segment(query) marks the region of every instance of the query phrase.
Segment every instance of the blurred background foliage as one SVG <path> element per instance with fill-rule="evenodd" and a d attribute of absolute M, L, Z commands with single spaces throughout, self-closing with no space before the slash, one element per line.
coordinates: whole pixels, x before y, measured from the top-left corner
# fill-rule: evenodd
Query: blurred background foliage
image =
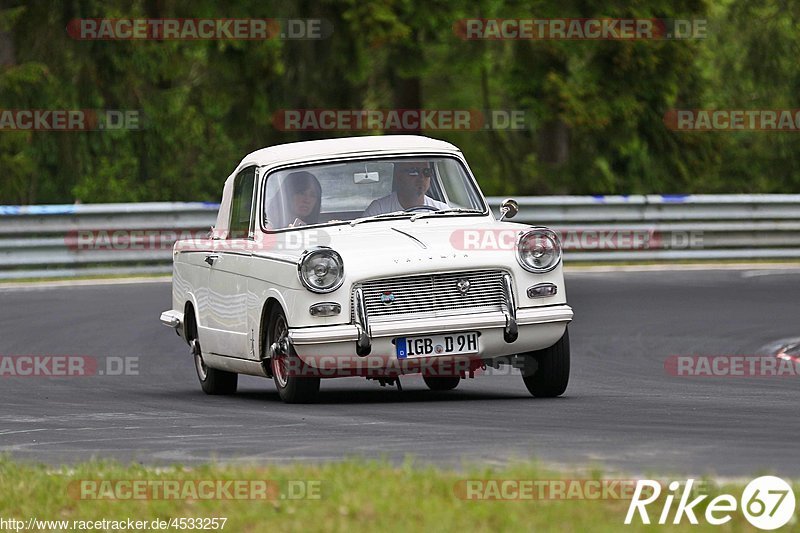
<path fill-rule="evenodd" d="M 800 3 L 783 0 L 681 0 L 657 2 L 610 0 L 450 0 L 238 0 L 223 3 L 211 0 L 43 0 L 27 2 L 0 0 L 0 109 L 141 109 L 146 119 L 143 130 L 92 132 L 0 132 L 0 204 L 144 201 L 219 200 L 223 180 L 247 152 L 270 145 L 349 133 L 281 132 L 272 125 L 272 115 L 280 109 L 524 109 L 530 127 L 522 131 L 502 130 L 472 132 L 430 131 L 422 133 L 453 142 L 464 151 L 486 194 L 580 194 L 797 192 L 800 187 L 800 133 L 730 132 L 674 132 L 665 127 L 662 117 L 670 108 L 753 109 L 796 108 L 800 81 Z M 213 41 L 82 41 L 69 38 L 65 28 L 71 19 L 85 17 L 135 18 L 184 17 L 267 18 L 321 18 L 333 23 L 334 33 L 325 40 Z M 464 41 L 453 32 L 453 24 L 461 18 L 598 17 L 708 19 L 708 38 L 665 41 Z"/>

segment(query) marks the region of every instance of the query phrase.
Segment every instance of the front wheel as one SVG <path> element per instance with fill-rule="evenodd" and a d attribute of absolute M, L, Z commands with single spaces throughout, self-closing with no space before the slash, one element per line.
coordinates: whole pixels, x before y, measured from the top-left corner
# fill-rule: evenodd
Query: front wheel
<path fill-rule="evenodd" d="M 568 330 L 565 331 L 561 339 L 552 346 L 542 350 L 522 354 L 525 359 L 525 363 L 523 371 L 523 380 L 530 393 L 535 397 L 547 398 L 560 396 L 567 388 L 570 370 L 570 348 Z"/>
<path fill-rule="evenodd" d="M 282 310 L 276 307 L 270 314 L 266 347 L 271 347 L 271 357 L 270 362 L 273 378 L 281 399 L 287 403 L 309 403 L 315 400 L 318 394 L 320 386 L 320 378 L 316 376 L 308 376 L 308 368 L 296 354 L 288 341 L 288 327 L 285 316 Z"/>
<path fill-rule="evenodd" d="M 187 324 L 189 343 L 194 360 L 197 374 L 202 389 L 206 394 L 213 395 L 231 395 L 236 393 L 238 382 L 238 374 L 207 367 L 204 361 L 202 351 L 197 333 L 196 324 L 193 316 L 191 322 Z"/>

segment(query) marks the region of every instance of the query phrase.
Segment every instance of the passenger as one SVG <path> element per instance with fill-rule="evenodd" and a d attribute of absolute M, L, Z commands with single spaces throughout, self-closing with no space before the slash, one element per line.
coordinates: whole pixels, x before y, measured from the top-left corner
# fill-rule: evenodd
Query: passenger
<path fill-rule="evenodd" d="M 306 171 L 298 171 L 288 174 L 282 182 L 281 189 L 270 203 L 266 213 L 272 229 L 303 226 L 318 223 L 321 204 L 321 185 L 314 175 Z"/>
<path fill-rule="evenodd" d="M 394 164 L 392 191 L 391 194 L 373 201 L 364 212 L 362 216 L 371 216 L 398 211 L 403 211 L 410 208 L 420 206 L 427 206 L 434 207 L 438 210 L 450 208 L 449 206 L 426 195 L 431 185 L 432 169 L 424 162 L 404 162 Z"/>

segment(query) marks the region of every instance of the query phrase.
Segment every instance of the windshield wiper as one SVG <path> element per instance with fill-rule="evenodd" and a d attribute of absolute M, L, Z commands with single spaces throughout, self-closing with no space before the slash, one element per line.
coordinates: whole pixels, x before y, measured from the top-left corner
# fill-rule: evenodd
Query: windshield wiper
<path fill-rule="evenodd" d="M 444 214 L 465 213 L 470 213 L 479 214 L 483 212 L 478 210 L 473 209 L 457 208 L 446 209 L 437 211 L 425 212 L 418 213 L 411 217 L 411 221 L 414 221 L 418 219 L 431 216 L 435 216 Z"/>
<path fill-rule="evenodd" d="M 412 214 L 404 211 L 395 211 L 393 212 L 387 213 L 358 218 L 351 221 L 350 223 L 351 227 L 362 222 L 369 220 L 399 216 L 403 215 L 408 216 Z"/>

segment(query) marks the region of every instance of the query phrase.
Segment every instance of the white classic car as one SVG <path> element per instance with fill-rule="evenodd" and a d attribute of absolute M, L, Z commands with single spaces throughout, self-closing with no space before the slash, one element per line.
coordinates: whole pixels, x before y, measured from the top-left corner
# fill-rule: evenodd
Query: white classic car
<path fill-rule="evenodd" d="M 207 239 L 178 241 L 173 250 L 173 308 L 160 317 L 189 344 L 202 388 L 207 394 L 233 394 L 240 374 L 272 377 L 284 402 L 313 402 L 325 377 L 360 376 L 399 386 L 403 374 L 420 373 L 430 390 L 449 390 L 486 368 L 519 368 L 528 391 L 539 398 L 562 395 L 569 380 L 570 353 L 567 326 L 574 314 L 566 303 L 559 237 L 549 229 L 503 221 L 518 213 L 514 200 L 504 201 L 498 221 L 487 204 L 461 152 L 452 144 L 420 136 L 390 135 L 300 142 L 264 148 L 246 156 L 226 181 L 217 221 Z"/>

